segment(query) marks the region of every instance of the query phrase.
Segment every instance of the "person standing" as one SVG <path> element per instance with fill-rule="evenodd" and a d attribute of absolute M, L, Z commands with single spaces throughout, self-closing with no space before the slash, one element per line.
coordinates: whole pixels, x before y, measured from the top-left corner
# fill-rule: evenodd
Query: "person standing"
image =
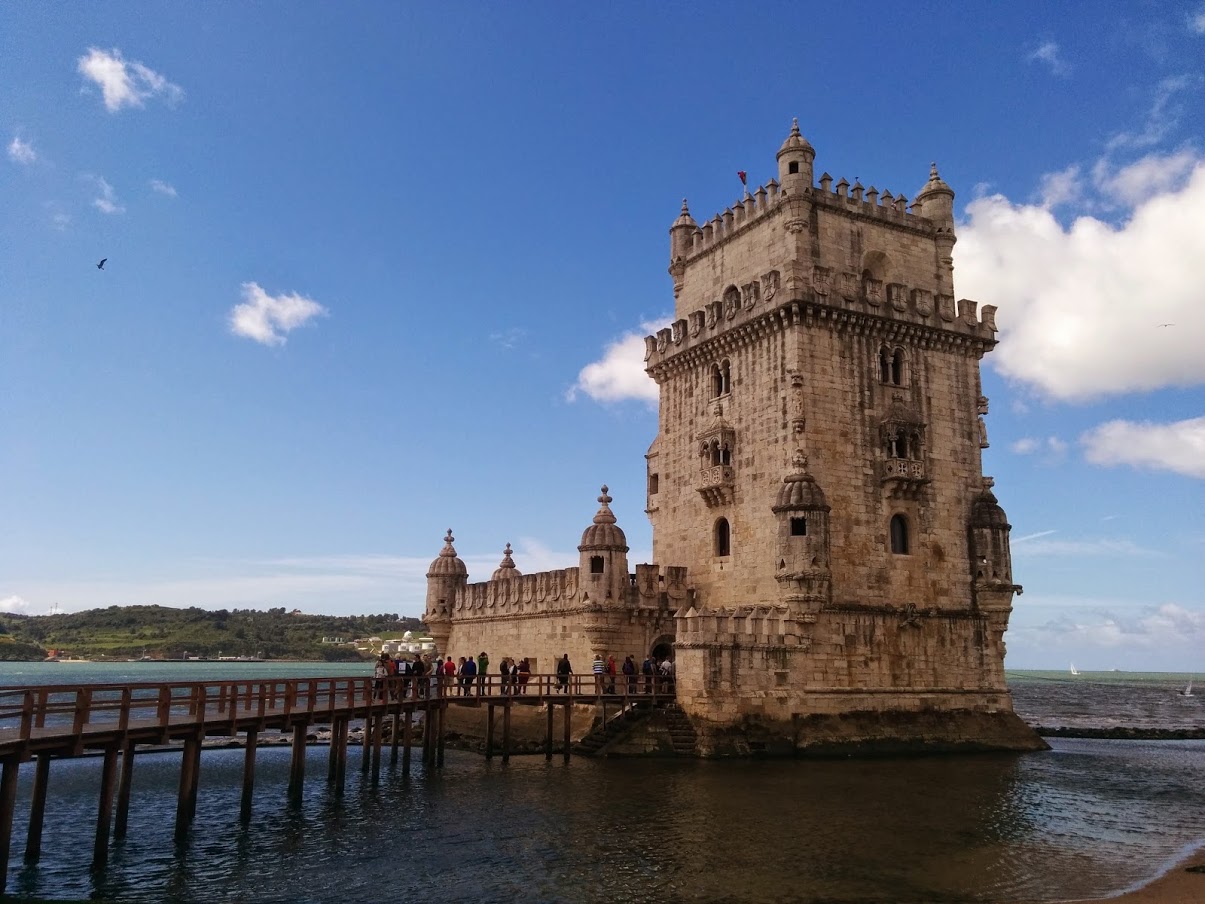
<path fill-rule="evenodd" d="M 518 672 L 519 694 L 526 694 L 526 687 L 530 677 L 530 664 L 527 657 L 523 657 L 518 664 Z"/>
<path fill-rule="evenodd" d="M 596 695 L 602 695 L 605 690 L 605 686 L 606 664 L 601 655 L 596 653 L 592 665 L 592 671 L 595 679 L 596 691 Z"/>
<path fill-rule="evenodd" d="M 556 665 L 557 685 L 558 692 L 567 693 L 569 690 L 569 677 L 573 672 L 568 655 L 566 652 Z"/>
<path fill-rule="evenodd" d="M 627 655 L 623 663 L 621 669 L 625 676 L 626 692 L 629 696 L 636 692 L 636 680 L 635 676 L 637 670 L 632 655 Z"/>
<path fill-rule="evenodd" d="M 606 663 L 607 685 L 607 694 L 614 694 L 616 684 L 617 666 L 614 655 L 609 655 Z"/>
<path fill-rule="evenodd" d="M 490 689 L 486 677 L 489 658 L 483 650 L 477 657 L 478 692 L 488 694 Z"/>
<path fill-rule="evenodd" d="M 504 657 L 501 661 L 499 669 L 500 677 L 501 694 L 505 695 L 509 693 L 510 670 L 509 659 Z"/>
<path fill-rule="evenodd" d="M 651 693 L 653 680 L 656 668 L 651 652 L 645 658 L 642 663 L 641 672 L 644 677 L 643 686 L 643 692 L 647 694 Z"/>

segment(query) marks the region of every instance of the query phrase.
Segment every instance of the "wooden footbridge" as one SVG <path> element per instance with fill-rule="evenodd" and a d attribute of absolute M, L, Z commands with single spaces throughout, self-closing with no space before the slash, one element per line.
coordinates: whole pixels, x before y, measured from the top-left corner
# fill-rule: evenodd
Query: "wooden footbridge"
<path fill-rule="evenodd" d="M 156 683 L 57 685 L 0 688 L 0 894 L 4 891 L 10 854 L 18 774 L 21 764 L 33 760 L 34 774 L 24 860 L 30 864 L 39 860 L 51 760 L 92 755 L 103 755 L 92 868 L 103 868 L 108 858 L 109 839 L 125 837 L 136 748 L 180 746 L 182 754 L 175 825 L 176 840 L 187 837 L 196 809 L 204 738 L 244 736 L 244 763 L 240 821 L 251 820 L 257 746 L 263 731 L 291 732 L 291 758 L 287 794 L 290 804 L 301 804 L 308 736 L 313 725 L 330 727 L 328 781 L 336 795 L 344 793 L 351 722 L 364 722 L 360 769 L 378 779 L 387 723 L 391 763 L 409 773 L 412 747 L 420 747 L 425 766 L 443 767 L 446 713 L 449 706 L 487 707 L 486 758 L 495 754 L 495 714 L 501 709 L 500 759 L 506 764 L 511 752 L 511 714 L 513 706 L 546 706 L 545 757 L 553 757 L 554 715 L 560 705 L 563 718 L 563 756 L 569 760 L 572 704 L 602 704 L 605 726 L 608 703 L 622 709 L 632 702 L 672 699 L 672 692 L 659 680 L 618 676 L 613 687 L 604 687 L 593 675 L 571 676 L 562 684 L 554 675 L 531 675 L 524 684 L 504 682 L 498 674 L 463 681 L 455 677 L 315 678 Z"/>

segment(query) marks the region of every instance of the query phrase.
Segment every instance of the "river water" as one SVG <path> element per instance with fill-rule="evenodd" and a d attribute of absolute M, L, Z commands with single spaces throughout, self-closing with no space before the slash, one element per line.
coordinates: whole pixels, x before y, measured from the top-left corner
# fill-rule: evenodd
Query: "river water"
<path fill-rule="evenodd" d="M 285 803 L 289 750 L 262 747 L 257 758 L 255 818 L 246 830 L 238 824 L 242 752 L 212 749 L 203 755 L 197 817 L 190 839 L 179 847 L 171 841 L 180 758 L 172 753 L 142 756 L 135 765 L 129 837 L 113 846 L 106 870 L 89 872 L 100 766 L 95 759 L 53 763 L 41 862 L 33 868 L 21 863 L 32 768 L 22 768 L 8 887 L 16 897 L 143 902 L 366 901 L 605 902 L 928 902 L 1046 902 L 1105 895 L 1148 880 L 1205 842 L 1205 742 L 1055 740 L 1052 751 L 1041 754 L 881 759 L 720 761 L 513 758 L 508 766 L 450 750 L 443 770 L 424 771 L 416 756 L 409 779 L 385 763 L 378 784 L 359 771 L 359 750 L 351 752 L 345 794 L 339 799 L 326 786 L 326 748 L 310 748 L 303 804 L 294 810 Z M 1201 697 L 1156 702 L 1184 685 L 1181 676 L 1084 675 L 1074 684 L 1059 675 L 1010 674 L 1018 711 L 1035 724 L 1056 725 L 1119 717 L 1162 718 L 1157 727 L 1205 727 Z M 100 681 L 365 674 L 366 666 L 235 664 L 3 664 L 0 684 Z"/>

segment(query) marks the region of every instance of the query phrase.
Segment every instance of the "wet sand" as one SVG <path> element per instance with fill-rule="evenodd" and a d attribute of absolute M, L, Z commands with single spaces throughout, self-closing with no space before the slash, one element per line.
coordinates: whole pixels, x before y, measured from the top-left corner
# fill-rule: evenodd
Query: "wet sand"
<path fill-rule="evenodd" d="M 1071 904 L 1203 904 L 1205 900 L 1205 849 L 1174 866 L 1169 872 L 1140 889 L 1110 898 L 1071 902 Z M 1189 867 L 1200 868 L 1201 872 L 1188 872 Z"/>

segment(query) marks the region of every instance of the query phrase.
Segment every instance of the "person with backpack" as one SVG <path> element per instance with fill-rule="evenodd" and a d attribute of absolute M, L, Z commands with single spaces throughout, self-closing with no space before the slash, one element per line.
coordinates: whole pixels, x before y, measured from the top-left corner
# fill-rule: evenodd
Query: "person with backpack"
<path fill-rule="evenodd" d="M 476 663 L 477 671 L 478 696 L 483 693 L 488 694 L 490 690 L 486 677 L 487 670 L 489 663 L 489 659 L 486 653 L 483 651 L 478 654 Z"/>
<path fill-rule="evenodd" d="M 569 677 L 573 672 L 567 652 L 556 664 L 557 688 L 559 693 L 569 693 Z"/>
<path fill-rule="evenodd" d="M 650 652 L 645 658 L 641 667 L 641 672 L 644 677 L 643 686 L 643 691 L 646 695 L 652 692 L 652 685 L 656 667 Z"/>
<path fill-rule="evenodd" d="M 622 666 L 622 671 L 625 676 L 626 688 L 626 693 L 629 695 L 634 694 L 636 690 L 636 680 L 635 676 L 637 670 L 632 655 L 627 655 Z"/>

